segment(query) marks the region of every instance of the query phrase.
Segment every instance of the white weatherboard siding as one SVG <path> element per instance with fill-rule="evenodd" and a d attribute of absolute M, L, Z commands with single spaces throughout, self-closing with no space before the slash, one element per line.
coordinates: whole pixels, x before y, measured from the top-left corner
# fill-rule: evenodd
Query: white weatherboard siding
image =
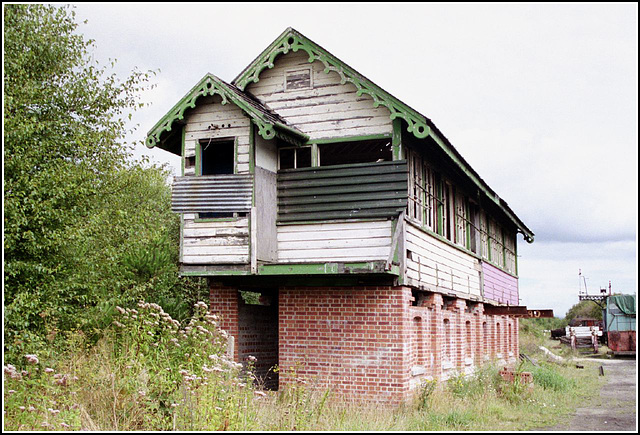
<path fill-rule="evenodd" d="M 246 89 L 265 105 L 279 114 L 289 124 L 294 126 L 314 139 L 334 138 L 392 133 L 392 123 L 389 111 L 384 107 L 374 108 L 373 100 L 369 95 L 356 96 L 356 86 L 350 83 L 341 84 L 340 75 L 335 72 L 325 73 L 323 64 L 318 60 L 309 65 L 307 54 L 301 51 L 296 53 L 290 52 L 285 55 L 279 55 L 275 60 L 273 69 L 266 69 L 260 74 L 258 82 L 249 84 Z M 311 66 L 313 89 L 285 90 L 284 83 L 285 71 Z"/>
<path fill-rule="evenodd" d="M 392 236 L 390 220 L 376 221 L 290 225 L 280 225 L 277 229 L 278 261 L 282 263 L 327 262 L 351 262 L 383 260 L 388 259 Z"/>
<path fill-rule="evenodd" d="M 219 95 L 209 97 L 201 97 L 198 101 L 196 107 L 185 116 L 186 123 L 185 128 L 185 143 L 184 158 L 194 156 L 196 152 L 196 143 L 203 139 L 235 139 L 237 147 L 236 168 L 236 173 L 249 173 L 250 120 L 239 107 L 230 102 L 224 105 Z M 195 175 L 195 168 L 185 169 L 185 175 Z M 212 124 L 217 127 L 209 129 Z"/>
<path fill-rule="evenodd" d="M 465 295 L 481 297 L 480 264 L 476 258 L 466 254 L 426 233 L 411 223 L 407 221 L 405 249 L 411 253 L 406 260 L 407 275 L 408 284 L 440 291 L 450 290 L 463 296 Z"/>
<path fill-rule="evenodd" d="M 195 214 L 185 214 L 183 224 L 182 263 L 187 264 L 246 264 L 249 260 L 249 218 L 243 218 L 227 221 L 195 222 Z"/>

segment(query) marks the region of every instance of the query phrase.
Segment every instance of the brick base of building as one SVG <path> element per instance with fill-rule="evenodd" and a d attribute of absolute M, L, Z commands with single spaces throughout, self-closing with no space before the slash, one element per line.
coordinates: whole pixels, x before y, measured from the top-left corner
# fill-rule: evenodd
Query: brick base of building
<path fill-rule="evenodd" d="M 234 357 L 243 364 L 250 355 L 255 355 L 257 372 L 266 380 L 267 386 L 283 388 L 295 382 L 304 382 L 316 388 L 330 388 L 333 394 L 349 399 L 391 403 L 400 403 L 410 398 L 418 385 L 426 378 L 445 379 L 455 374 L 472 373 L 475 368 L 493 359 L 505 364 L 515 362 L 518 354 L 518 320 L 507 316 L 484 315 L 484 304 L 427 292 L 417 292 L 406 286 L 320 287 L 283 287 L 266 295 L 264 304 L 250 306 L 246 304 L 237 289 L 210 283 L 211 309 L 222 317 L 221 327 L 235 338 Z M 278 365 L 279 380 L 268 369 Z"/>

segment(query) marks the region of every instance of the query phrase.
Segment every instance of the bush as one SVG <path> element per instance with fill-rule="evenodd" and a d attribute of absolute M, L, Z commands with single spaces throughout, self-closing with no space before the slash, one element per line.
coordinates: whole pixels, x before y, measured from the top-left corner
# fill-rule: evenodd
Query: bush
<path fill-rule="evenodd" d="M 539 385 L 546 389 L 550 389 L 556 391 L 565 391 L 575 386 L 575 382 L 572 380 L 564 377 L 550 366 L 546 365 L 541 365 L 538 367 L 533 367 L 531 371 L 533 375 L 534 383 Z"/>
<path fill-rule="evenodd" d="M 86 346 L 78 345 L 75 353 L 69 354 L 57 361 L 31 355 L 24 357 L 24 369 L 5 364 L 5 430 L 65 430 L 198 430 L 237 429 L 245 425 L 247 418 L 246 403 L 255 396 L 250 373 L 242 374 L 241 365 L 226 356 L 227 334 L 217 327 L 217 316 L 208 313 L 205 302 L 196 303 L 194 317 L 183 327 L 157 304 L 140 302 L 135 309 L 116 307 L 115 320 L 99 343 L 86 354 Z M 81 337 L 77 344 L 86 344 Z"/>

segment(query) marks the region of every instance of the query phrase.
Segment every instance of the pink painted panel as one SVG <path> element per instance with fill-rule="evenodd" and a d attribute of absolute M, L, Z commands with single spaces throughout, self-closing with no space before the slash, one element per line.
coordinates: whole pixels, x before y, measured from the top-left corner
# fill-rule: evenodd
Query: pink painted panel
<path fill-rule="evenodd" d="M 511 305 L 519 305 L 518 284 L 518 279 L 510 275 L 490 264 L 482 261 L 482 263 L 484 286 L 484 297 L 501 303 L 507 303 Z"/>

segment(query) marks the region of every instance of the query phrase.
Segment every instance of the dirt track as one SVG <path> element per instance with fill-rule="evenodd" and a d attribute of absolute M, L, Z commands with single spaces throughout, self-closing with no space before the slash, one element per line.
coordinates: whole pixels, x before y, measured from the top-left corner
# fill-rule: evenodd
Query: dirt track
<path fill-rule="evenodd" d="M 599 397 L 595 397 L 583 407 L 579 408 L 569 422 L 550 427 L 540 428 L 540 430 L 553 431 L 636 431 L 637 425 L 636 402 L 636 385 L 637 363 L 636 359 L 616 359 L 606 360 L 598 360 L 603 366 L 607 382 L 600 391 Z"/>

